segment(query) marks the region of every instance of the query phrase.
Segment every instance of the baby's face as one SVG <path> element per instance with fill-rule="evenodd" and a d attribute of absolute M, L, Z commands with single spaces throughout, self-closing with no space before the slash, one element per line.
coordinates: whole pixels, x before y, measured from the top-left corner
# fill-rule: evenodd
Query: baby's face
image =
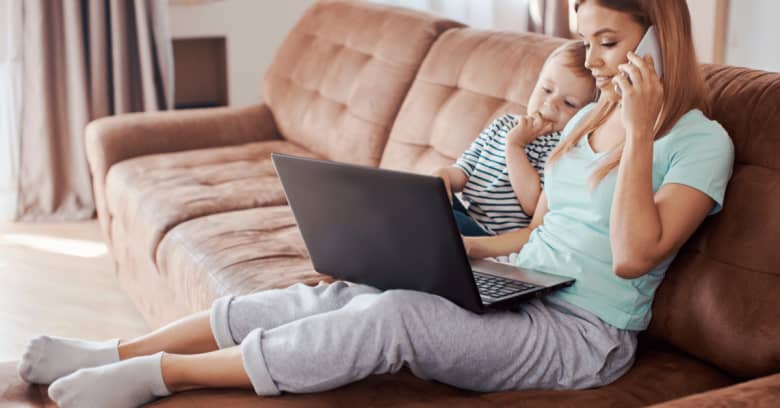
<path fill-rule="evenodd" d="M 578 76 L 572 69 L 565 66 L 566 60 L 563 55 L 559 54 L 547 62 L 541 73 L 530 98 L 527 111 L 529 115 L 539 113 L 547 120 L 553 122 L 553 130 L 557 131 L 562 130 L 574 114 L 581 108 L 593 100 L 594 92 L 593 78 L 589 76 Z"/>

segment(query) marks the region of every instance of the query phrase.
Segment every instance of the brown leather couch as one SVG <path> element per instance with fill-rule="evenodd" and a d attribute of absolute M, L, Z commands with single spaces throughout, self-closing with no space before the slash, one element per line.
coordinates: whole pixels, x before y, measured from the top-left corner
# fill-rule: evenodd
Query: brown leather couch
<path fill-rule="evenodd" d="M 126 115 L 98 120 L 87 127 L 88 152 L 101 225 L 115 257 L 119 281 L 154 328 L 190 313 L 206 309 L 216 297 L 329 279 L 313 270 L 269 160 L 273 151 L 423 173 L 453 162 L 492 118 L 505 112 L 523 112 L 543 60 L 563 40 L 539 35 L 475 30 L 428 14 L 358 2 L 327 1 L 313 5 L 289 34 L 263 81 L 263 104 L 247 107 Z M 639 406 L 663 403 L 669 407 L 719 405 L 780 406 L 780 162 L 780 74 L 726 66 L 703 65 L 714 108 L 712 116 L 728 130 L 736 146 L 736 163 L 723 212 L 705 222 L 674 262 L 657 294 L 651 327 L 642 335 L 635 367 L 619 381 L 599 389 L 572 391 L 531 391 L 478 394 L 416 379 L 408 373 L 375 376 L 342 388 L 318 394 L 258 398 L 249 390 L 206 390 L 187 392 L 156 402 L 154 406 L 283 406 L 287 407 L 394 406 Z M 2 398 L 37 406 L 45 404 L 45 388 L 23 385 L 8 364 L 0 366 Z"/>

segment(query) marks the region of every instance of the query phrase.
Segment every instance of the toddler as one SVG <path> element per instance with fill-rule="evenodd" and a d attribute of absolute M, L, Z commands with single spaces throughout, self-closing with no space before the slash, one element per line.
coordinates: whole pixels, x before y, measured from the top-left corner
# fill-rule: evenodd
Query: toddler
<path fill-rule="evenodd" d="M 442 178 L 449 193 L 462 192 L 462 204 L 457 197 L 453 197 L 453 209 L 460 233 L 464 236 L 479 236 L 496 235 L 527 226 L 534 212 L 543 184 L 543 174 L 545 161 L 560 139 L 560 132 L 576 112 L 595 98 L 595 82 L 590 72 L 585 66 L 585 47 L 581 41 L 571 41 L 554 50 L 544 64 L 529 101 L 526 115 L 505 114 L 492 122 L 452 166 L 439 169 L 433 174 Z"/>

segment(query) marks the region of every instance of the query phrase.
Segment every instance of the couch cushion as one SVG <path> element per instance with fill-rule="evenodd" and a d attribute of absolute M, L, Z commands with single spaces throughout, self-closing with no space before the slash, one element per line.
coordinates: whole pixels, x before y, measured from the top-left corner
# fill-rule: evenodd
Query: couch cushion
<path fill-rule="evenodd" d="M 313 284 L 321 280 L 331 280 L 327 276 L 316 273 L 312 268 L 308 255 L 294 219 L 288 205 L 228 212 L 200 217 L 180 224 L 168 232 L 160 244 L 157 255 L 159 273 L 171 289 L 176 300 L 188 306 L 192 312 L 207 309 L 216 298 L 230 294 L 244 294 L 266 289 L 287 287 L 297 282 Z"/>
<path fill-rule="evenodd" d="M 113 166 L 107 175 L 107 202 L 109 214 L 124 226 L 123 242 L 114 243 L 119 246 L 129 243 L 142 246 L 152 260 L 160 239 L 169 229 L 184 221 L 212 213 L 281 204 L 285 203 L 284 195 L 270 159 L 271 152 L 279 152 L 312 157 L 316 156 L 311 152 L 287 141 L 266 141 L 234 146 L 144 156 L 121 162 Z"/>
<path fill-rule="evenodd" d="M 653 309 L 654 316 L 649 329 L 650 333 L 694 355 L 719 366 L 734 376 L 753 377 L 780 372 L 780 295 L 780 209 L 780 73 L 771 73 L 732 67 L 709 65 L 702 67 L 711 93 L 713 110 L 711 117 L 721 123 L 732 137 L 736 150 L 735 169 L 727 190 L 723 212 L 707 220 L 673 263 L 657 293 Z"/>
<path fill-rule="evenodd" d="M 241 407 L 399 407 L 424 407 L 431 406 L 454 407 L 493 407 L 516 406 L 551 407 L 567 406 L 578 407 L 624 407 L 641 406 L 673 399 L 687 395 L 729 385 L 731 381 L 722 374 L 708 366 L 675 353 L 655 350 L 640 352 L 636 365 L 629 373 L 616 382 L 599 389 L 572 391 L 525 391 L 490 393 L 482 394 L 456 389 L 440 383 L 423 381 L 414 377 L 407 370 L 391 375 L 371 376 L 359 382 L 326 392 L 311 394 L 285 394 L 279 397 L 260 398 L 248 390 L 203 390 L 183 392 L 147 405 L 154 407 L 205 407 L 218 406 Z M 0 364 L 0 405 L 6 404 L 24 407 L 38 407 L 47 406 L 46 386 L 29 386 L 16 376 L 15 363 Z"/>
<path fill-rule="evenodd" d="M 451 164 L 495 117 L 508 112 L 526 113 L 526 105 L 545 59 L 564 40 L 551 37 L 525 33 L 496 32 L 472 29 L 455 29 L 444 33 L 429 52 L 402 106 L 379 166 L 386 168 L 427 173 L 438 167 Z"/>
<path fill-rule="evenodd" d="M 676 408 L 723 407 L 780 408 L 780 374 L 776 374 L 769 376 L 708 392 L 697 394 L 672 401 L 662 405 L 654 406 L 654 408 Z"/>
<path fill-rule="evenodd" d="M 300 144 L 328 159 L 377 166 L 395 117 L 418 69 L 430 46 L 443 31 L 461 24 L 424 13 L 363 2 L 322 1 L 309 8 L 287 37 L 277 52 L 263 82 L 263 99 L 271 108 L 280 133 L 287 139 Z"/>

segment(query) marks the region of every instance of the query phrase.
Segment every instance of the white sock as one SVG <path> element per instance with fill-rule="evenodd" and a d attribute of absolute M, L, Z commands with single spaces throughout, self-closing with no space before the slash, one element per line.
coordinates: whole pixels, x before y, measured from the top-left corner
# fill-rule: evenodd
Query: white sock
<path fill-rule="evenodd" d="M 18 366 L 18 372 L 21 378 L 30 383 L 49 384 L 59 378 L 70 374 L 79 369 L 113 363 L 119 361 L 118 344 L 120 340 L 116 339 L 105 341 L 88 341 L 48 336 L 40 336 L 31 340 Z"/>
<path fill-rule="evenodd" d="M 72 374 L 55 381 L 49 388 L 49 397 L 62 408 L 79 407 L 137 407 L 160 397 L 171 395 L 163 381 L 161 366 L 162 352 L 152 355 L 133 358 L 107 365 L 79 370 Z"/>

